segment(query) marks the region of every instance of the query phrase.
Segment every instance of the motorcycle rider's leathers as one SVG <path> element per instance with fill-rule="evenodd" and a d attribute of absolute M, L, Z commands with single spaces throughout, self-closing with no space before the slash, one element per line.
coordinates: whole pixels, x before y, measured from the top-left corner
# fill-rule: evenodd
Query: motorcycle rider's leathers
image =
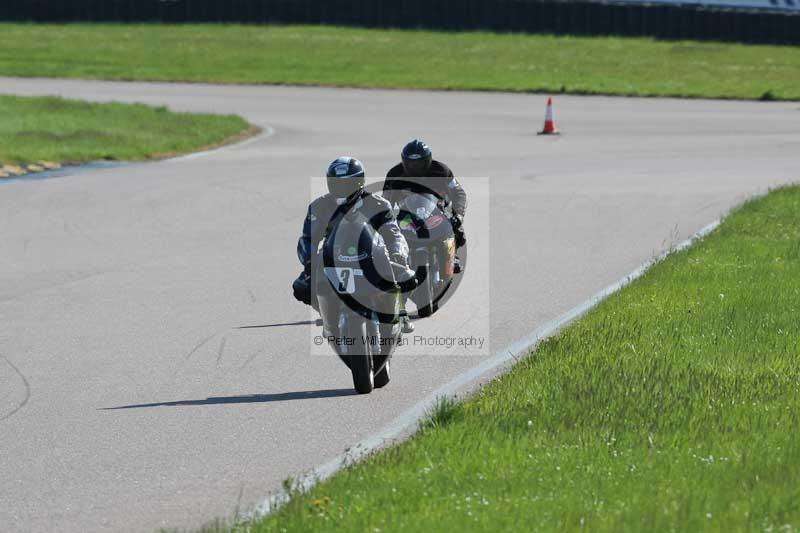
<path fill-rule="evenodd" d="M 310 288 L 311 265 L 320 243 L 325 236 L 329 226 L 334 219 L 340 206 L 336 199 L 329 194 L 325 194 L 312 202 L 309 206 L 304 222 L 302 232 L 297 244 L 297 255 L 304 269 L 293 285 L 294 297 L 305 304 L 317 307 Z M 393 263 L 394 275 L 398 281 L 404 281 L 414 274 L 408 267 L 408 245 L 399 227 L 390 203 L 379 195 L 361 191 L 356 198 L 348 199 L 348 208 L 361 210 L 372 222 L 372 226 L 382 238 L 390 259 Z"/>
<path fill-rule="evenodd" d="M 442 207 L 451 211 L 450 220 L 456 240 L 456 246 L 460 248 L 465 244 L 465 236 L 462 225 L 467 205 L 467 194 L 449 167 L 440 161 L 433 160 L 426 177 L 408 177 L 401 162 L 388 171 L 383 188 L 383 196 L 389 200 L 392 205 L 399 200 L 405 188 L 403 181 L 407 179 L 420 183 L 432 190 L 439 199 Z"/>

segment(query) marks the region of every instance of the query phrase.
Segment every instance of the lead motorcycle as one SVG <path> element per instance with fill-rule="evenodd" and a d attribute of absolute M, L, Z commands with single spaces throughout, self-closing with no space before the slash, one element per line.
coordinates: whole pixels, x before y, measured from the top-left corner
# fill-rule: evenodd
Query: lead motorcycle
<path fill-rule="evenodd" d="M 438 310 L 453 283 L 456 248 L 454 232 L 447 216 L 439 206 L 438 198 L 432 193 L 411 192 L 405 195 L 398 204 L 398 224 L 409 246 L 409 260 L 411 268 L 417 272 L 417 286 L 409 296 L 417 307 L 419 317 L 424 318 L 429 317 Z"/>
<path fill-rule="evenodd" d="M 339 210 L 320 244 L 312 270 L 313 280 L 319 311 L 322 318 L 323 336 L 340 358 L 350 369 L 355 390 L 361 394 L 370 393 L 373 389 L 385 386 L 390 380 L 390 360 L 395 350 L 403 342 L 400 324 L 401 289 L 394 274 L 407 269 L 392 262 L 380 235 L 372 226 L 368 217 L 356 208 Z"/>

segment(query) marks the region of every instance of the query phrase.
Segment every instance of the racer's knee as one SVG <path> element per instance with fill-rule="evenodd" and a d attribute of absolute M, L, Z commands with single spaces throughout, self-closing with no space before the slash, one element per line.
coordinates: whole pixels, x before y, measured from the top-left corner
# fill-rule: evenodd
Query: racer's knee
<path fill-rule="evenodd" d="M 466 242 L 465 234 L 463 228 L 463 217 L 459 215 L 454 215 L 451 219 L 451 224 L 454 234 L 456 247 L 460 248 L 464 246 Z"/>
<path fill-rule="evenodd" d="M 311 296 L 310 277 L 304 272 L 292 283 L 293 295 L 299 301 L 307 305 L 311 305 Z"/>
<path fill-rule="evenodd" d="M 454 232 L 454 233 L 456 248 L 462 248 L 466 243 L 466 238 L 464 232 L 460 229 Z"/>

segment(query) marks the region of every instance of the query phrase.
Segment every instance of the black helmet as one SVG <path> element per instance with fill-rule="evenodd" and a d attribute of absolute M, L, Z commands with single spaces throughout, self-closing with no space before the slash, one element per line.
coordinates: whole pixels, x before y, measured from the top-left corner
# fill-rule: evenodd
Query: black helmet
<path fill-rule="evenodd" d="M 341 199 L 346 199 L 358 191 L 363 190 L 365 183 L 365 173 L 363 164 L 357 159 L 352 157 L 344 156 L 336 159 L 329 166 L 327 172 L 327 183 L 329 192 L 334 198 Z"/>
<path fill-rule="evenodd" d="M 401 153 L 402 163 L 406 175 L 410 177 L 427 177 L 432 163 L 432 153 L 428 145 L 419 139 L 414 139 L 405 145 Z"/>

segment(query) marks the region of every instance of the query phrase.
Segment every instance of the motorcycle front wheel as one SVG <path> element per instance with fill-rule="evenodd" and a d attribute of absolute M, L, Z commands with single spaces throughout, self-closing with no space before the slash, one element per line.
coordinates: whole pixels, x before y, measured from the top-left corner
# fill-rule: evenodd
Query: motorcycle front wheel
<path fill-rule="evenodd" d="M 390 379 L 390 370 L 389 361 L 387 361 L 384 366 L 374 377 L 374 388 L 381 388 L 385 386 L 389 383 Z"/>
<path fill-rule="evenodd" d="M 347 346 L 349 364 L 351 371 L 355 390 L 360 394 L 368 394 L 375 388 L 375 376 L 373 370 L 373 359 L 374 353 L 378 348 L 369 340 L 375 338 L 370 330 L 370 322 L 366 320 L 351 319 L 346 322 L 344 336 L 348 343 L 352 343 Z"/>

